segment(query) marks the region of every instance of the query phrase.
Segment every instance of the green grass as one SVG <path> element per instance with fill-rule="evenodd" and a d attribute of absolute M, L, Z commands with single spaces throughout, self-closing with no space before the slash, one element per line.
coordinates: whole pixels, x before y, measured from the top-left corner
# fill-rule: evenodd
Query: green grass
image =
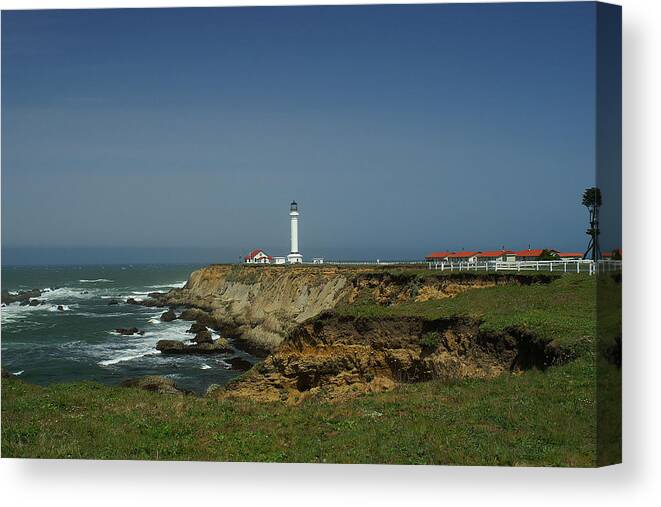
<path fill-rule="evenodd" d="M 494 380 L 476 380 L 447 383 L 433 382 L 406 385 L 391 392 L 364 396 L 347 402 L 332 404 L 310 400 L 295 408 L 278 403 L 266 404 L 237 400 L 218 400 L 185 396 L 156 395 L 135 389 L 106 387 L 89 383 L 38 387 L 13 379 L 2 381 L 2 457 L 193 460 L 419 464 L 594 466 L 595 462 L 594 369 L 586 359 L 546 371 L 503 376 Z"/>
<path fill-rule="evenodd" d="M 308 462 L 490 465 L 592 466 L 620 460 L 618 399 L 620 395 L 619 370 L 601 359 L 599 376 L 596 365 L 596 284 L 593 276 L 567 275 L 545 284 L 507 285 L 467 291 L 449 299 L 383 307 L 363 298 L 360 304 L 338 308 L 340 314 L 380 316 L 415 315 L 430 318 L 465 315 L 481 319 L 483 326 L 497 330 L 520 325 L 575 351 L 577 359 L 565 365 L 482 380 L 440 381 L 403 385 L 387 393 L 367 395 L 337 404 L 311 399 L 294 408 L 280 403 L 267 404 L 248 401 L 159 395 L 135 389 L 107 387 L 91 383 L 54 385 L 45 388 L 27 384 L 15 379 L 2 379 L 2 456 L 10 457 Z M 601 452 L 597 452 L 597 400 L 601 406 Z M 619 329 L 615 319 L 606 326 L 611 333 Z M 612 291 L 611 302 L 616 308 L 618 291 Z M 437 337 L 426 337 L 431 347 Z M 597 396 L 598 378 L 602 395 Z"/>
<path fill-rule="evenodd" d="M 430 319 L 460 315 L 480 319 L 485 330 L 499 331 L 514 326 L 530 330 L 542 339 L 555 340 L 562 346 L 572 350 L 579 355 L 593 351 L 596 333 L 596 283 L 594 277 L 582 274 L 572 274 L 555 278 L 552 282 L 527 285 L 500 285 L 486 288 L 470 289 L 451 298 L 421 302 L 412 302 L 390 306 L 379 305 L 365 297 L 360 298 L 356 304 L 339 306 L 337 312 L 344 315 L 379 317 L 390 316 L 417 316 Z"/>

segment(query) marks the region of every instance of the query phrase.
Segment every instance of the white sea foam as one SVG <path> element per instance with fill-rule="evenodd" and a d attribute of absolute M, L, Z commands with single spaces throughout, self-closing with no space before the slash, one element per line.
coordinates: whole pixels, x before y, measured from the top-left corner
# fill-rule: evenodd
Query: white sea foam
<path fill-rule="evenodd" d="M 53 312 L 57 311 L 57 305 L 50 304 L 46 305 L 43 304 L 34 306 L 26 305 L 19 305 L 17 302 L 3 307 L 0 313 L 2 326 L 3 325 L 22 321 L 33 315 L 45 312 Z M 70 306 L 64 304 L 65 311 L 77 306 L 74 304 Z"/>
<path fill-rule="evenodd" d="M 134 360 L 146 356 L 161 353 L 156 350 L 149 350 L 130 354 L 123 355 L 114 358 L 98 362 L 99 365 L 104 366 L 108 366 L 123 362 Z"/>
<path fill-rule="evenodd" d="M 82 283 L 92 283 L 109 282 L 113 282 L 113 280 L 102 278 L 98 278 L 100 279 L 80 279 L 79 282 Z"/>
<path fill-rule="evenodd" d="M 149 288 L 182 288 L 186 285 L 186 280 L 182 281 L 179 281 L 165 284 L 149 285 L 145 287 Z"/>
<path fill-rule="evenodd" d="M 71 311 L 71 308 L 67 305 L 53 305 L 48 308 L 48 311 L 53 312 Z M 59 306 L 62 308 L 61 309 L 57 307 Z"/>
<path fill-rule="evenodd" d="M 75 313 L 77 316 L 90 317 L 95 319 L 102 318 L 111 318 L 122 317 L 133 316 L 136 314 L 127 312 L 107 313 L 80 312 Z"/>
<path fill-rule="evenodd" d="M 204 363 L 200 365 L 200 369 L 206 370 L 207 369 L 211 369 L 211 366 L 208 365 Z"/>
<path fill-rule="evenodd" d="M 21 371 L 14 372 L 13 375 L 18 376 L 22 374 L 23 372 L 24 374 L 24 370 L 19 370 Z"/>
<path fill-rule="evenodd" d="M 84 290 L 66 287 L 63 287 L 55 289 L 45 292 L 44 291 L 38 299 L 49 301 L 67 299 L 89 299 L 98 297 L 98 292 L 93 289 Z"/>
<path fill-rule="evenodd" d="M 109 329 L 108 334 L 112 336 L 118 336 L 118 338 L 109 338 L 109 342 L 94 346 L 92 353 L 101 359 L 98 364 L 102 366 L 111 366 L 118 363 L 136 360 L 146 356 L 160 354 L 155 348 L 157 342 L 162 339 L 179 340 L 185 340 L 190 338 L 190 334 L 186 333 L 189 323 L 185 321 L 165 323 L 160 321 L 154 322 L 150 319 L 148 325 L 143 328 L 139 325 L 135 326 L 145 330 L 145 335 L 134 335 L 128 340 L 124 337 L 119 338 L 119 333 Z"/>

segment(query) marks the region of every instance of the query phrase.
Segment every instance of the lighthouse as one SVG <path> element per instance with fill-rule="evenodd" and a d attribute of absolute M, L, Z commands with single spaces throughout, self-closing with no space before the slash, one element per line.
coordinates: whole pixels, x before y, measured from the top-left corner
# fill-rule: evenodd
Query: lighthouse
<path fill-rule="evenodd" d="M 302 256 L 299 252 L 298 247 L 298 219 L 299 215 L 298 208 L 296 201 L 292 201 L 290 207 L 291 235 L 291 251 L 287 258 L 287 262 L 291 264 L 298 263 L 302 263 Z"/>

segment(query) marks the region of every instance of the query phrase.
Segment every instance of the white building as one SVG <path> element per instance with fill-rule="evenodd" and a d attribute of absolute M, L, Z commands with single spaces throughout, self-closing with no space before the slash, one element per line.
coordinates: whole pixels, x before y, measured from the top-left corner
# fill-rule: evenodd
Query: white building
<path fill-rule="evenodd" d="M 285 257 L 278 256 L 274 257 L 274 263 L 277 264 L 286 264 L 286 257 Z"/>
<path fill-rule="evenodd" d="M 254 249 L 248 255 L 244 257 L 244 262 L 248 264 L 270 264 L 272 260 L 272 257 L 266 254 L 263 250 L 259 249 Z"/>
<path fill-rule="evenodd" d="M 302 263 L 303 258 L 298 249 L 298 219 L 299 215 L 298 208 L 296 201 L 293 201 L 290 206 L 291 234 L 291 251 L 287 258 L 287 262 L 291 264 Z"/>

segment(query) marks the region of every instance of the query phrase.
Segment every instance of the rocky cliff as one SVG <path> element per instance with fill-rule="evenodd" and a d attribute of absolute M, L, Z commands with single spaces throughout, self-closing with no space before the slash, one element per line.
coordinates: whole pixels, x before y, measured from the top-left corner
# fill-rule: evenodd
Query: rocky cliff
<path fill-rule="evenodd" d="M 521 329 L 511 328 L 498 333 L 481 331 L 479 321 L 462 317 L 435 319 L 427 319 L 416 317 L 357 317 L 335 314 L 331 311 L 309 320 L 294 329 L 276 351 L 243 377 L 212 394 L 224 397 L 246 397 L 262 401 L 282 401 L 296 403 L 310 396 L 320 396 L 325 399 L 341 399 L 362 393 L 389 390 L 398 383 L 423 381 L 433 379 L 490 378 L 505 372 L 545 367 L 562 362 L 568 358 L 567 353 L 552 342 L 544 341 Z"/>
<path fill-rule="evenodd" d="M 458 273 L 450 275 L 433 272 L 421 274 L 417 270 L 328 266 L 264 266 L 212 265 L 193 272 L 184 288 L 176 289 L 159 299 L 158 304 L 199 308 L 207 312 L 207 324 L 220 330 L 223 335 L 233 338 L 246 349 L 265 355 L 276 350 L 286 336 L 300 324 L 342 303 L 353 303 L 365 297 L 382 305 L 389 305 L 409 301 L 421 301 L 450 297 L 469 289 L 512 283 L 534 283 L 530 276 Z M 540 282 L 540 276 L 534 282 Z"/>
<path fill-rule="evenodd" d="M 165 299 L 165 304 L 191 306 L 209 312 L 214 325 L 226 335 L 238 339 L 246 348 L 256 352 L 267 353 L 274 350 L 296 325 L 328 309 L 335 307 L 340 300 L 347 297 L 349 287 L 348 278 L 343 270 L 333 267 L 247 266 L 212 265 L 193 272 L 184 288 L 171 291 Z"/>

